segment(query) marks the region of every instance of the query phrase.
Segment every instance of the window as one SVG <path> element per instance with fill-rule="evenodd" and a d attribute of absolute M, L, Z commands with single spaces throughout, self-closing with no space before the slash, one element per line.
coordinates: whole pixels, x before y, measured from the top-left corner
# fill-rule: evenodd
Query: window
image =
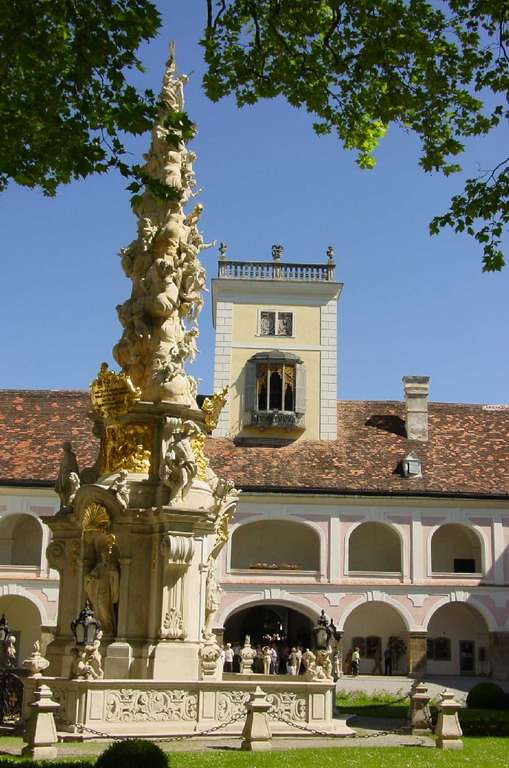
<path fill-rule="evenodd" d="M 293 313 L 285 311 L 268 311 L 264 310 L 260 312 L 260 325 L 259 330 L 261 336 L 285 336 L 289 337 L 293 335 Z"/>
<path fill-rule="evenodd" d="M 359 648 L 359 653 L 361 657 L 366 657 L 366 642 L 364 637 L 354 637 L 352 640 L 352 650 L 355 650 L 355 648 Z"/>
<path fill-rule="evenodd" d="M 445 636 L 433 639 L 427 639 L 427 658 L 431 660 L 442 661 L 451 661 L 451 640 Z"/>
<path fill-rule="evenodd" d="M 382 654 L 381 647 L 382 647 L 381 638 L 376 636 L 370 636 L 366 638 L 366 657 L 372 659 L 376 659 L 380 658 Z"/>
<path fill-rule="evenodd" d="M 301 361 L 295 354 L 278 350 L 255 354 L 246 364 L 245 377 L 245 396 L 244 409 L 247 417 L 245 422 L 264 428 L 275 426 L 287 428 L 302 427 L 305 408 L 305 368 Z"/>
<path fill-rule="evenodd" d="M 454 558 L 453 565 L 454 563 L 454 573 L 475 573 L 476 569 L 475 558 Z"/>
<path fill-rule="evenodd" d="M 295 365 L 281 364 L 259 364 L 256 369 L 257 385 L 256 397 L 258 411 L 271 411 L 275 410 L 286 411 L 294 411 L 295 371 Z"/>

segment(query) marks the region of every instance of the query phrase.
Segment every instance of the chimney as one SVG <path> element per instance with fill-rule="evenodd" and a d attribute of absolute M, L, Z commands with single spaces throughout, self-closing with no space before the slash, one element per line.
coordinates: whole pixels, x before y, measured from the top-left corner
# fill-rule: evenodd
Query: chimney
<path fill-rule="evenodd" d="M 405 416 L 407 438 L 410 440 L 416 440 L 424 442 L 428 441 L 428 410 L 429 376 L 403 376 L 403 381 L 406 410 L 406 418 Z"/>

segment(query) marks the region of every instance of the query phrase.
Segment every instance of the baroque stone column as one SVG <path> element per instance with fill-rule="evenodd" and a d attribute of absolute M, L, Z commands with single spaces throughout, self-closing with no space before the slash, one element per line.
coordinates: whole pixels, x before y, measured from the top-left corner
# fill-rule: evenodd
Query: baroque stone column
<path fill-rule="evenodd" d="M 407 652 L 408 676 L 418 679 L 422 678 L 426 674 L 427 664 L 427 632 L 409 632 L 407 640 Z"/>

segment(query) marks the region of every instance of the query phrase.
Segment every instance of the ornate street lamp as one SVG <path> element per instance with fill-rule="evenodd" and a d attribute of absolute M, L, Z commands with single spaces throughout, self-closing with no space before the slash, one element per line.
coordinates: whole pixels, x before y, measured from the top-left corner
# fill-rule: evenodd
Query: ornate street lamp
<path fill-rule="evenodd" d="M 92 645 L 96 639 L 98 634 L 101 630 L 100 622 L 96 619 L 89 601 L 87 600 L 77 619 L 74 619 L 71 623 L 71 628 L 78 646 L 85 645 Z"/>

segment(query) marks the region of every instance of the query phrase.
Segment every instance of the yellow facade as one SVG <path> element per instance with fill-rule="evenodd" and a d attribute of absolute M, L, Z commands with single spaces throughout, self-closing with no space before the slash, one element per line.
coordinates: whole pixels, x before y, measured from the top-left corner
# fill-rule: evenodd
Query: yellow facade
<path fill-rule="evenodd" d="M 264 304 L 234 303 L 233 310 L 230 403 L 230 434 L 245 437 L 269 436 L 273 438 L 310 439 L 319 439 L 320 349 L 320 306 L 309 306 L 281 304 Z M 258 352 L 272 349 L 288 351 L 297 355 L 305 365 L 306 373 L 306 401 L 305 428 L 289 430 L 273 427 L 262 432 L 259 427 L 244 426 L 244 395 L 246 387 L 245 376 L 246 364 L 251 357 Z M 260 314 L 263 310 L 293 312 L 293 336 L 269 336 L 260 334 Z M 315 351 L 308 347 L 316 347 Z"/>
<path fill-rule="evenodd" d="M 234 308 L 233 325 L 233 344 L 263 344 L 264 348 L 271 349 L 283 349 L 292 351 L 303 346 L 320 345 L 320 306 L 309 306 L 266 304 L 262 305 L 246 304 L 235 304 Z M 264 310 L 289 312 L 293 312 L 293 333 L 292 337 L 270 336 L 262 336 L 259 332 L 259 313 Z"/>

